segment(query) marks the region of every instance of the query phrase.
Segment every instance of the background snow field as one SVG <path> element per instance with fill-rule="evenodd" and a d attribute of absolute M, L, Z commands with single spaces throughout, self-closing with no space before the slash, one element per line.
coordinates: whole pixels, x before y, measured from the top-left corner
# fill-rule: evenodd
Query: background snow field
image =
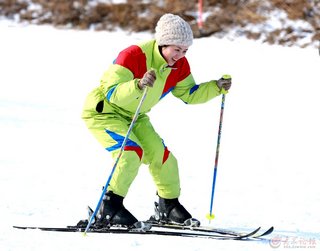
<path fill-rule="evenodd" d="M 127 34 L 123 32 L 63 31 L 44 26 L 38 27 L 31 26 L 23 27 L 0 22 L 0 126 L 1 150 L 0 161 L 1 171 L 0 180 L 1 204 L 0 250 L 60 250 L 174 250 L 266 250 L 295 248 L 320 250 L 319 232 L 320 220 L 319 160 L 320 138 L 319 97 L 320 85 L 319 62 L 320 58 L 317 50 L 264 45 L 246 40 L 232 42 L 223 39 L 209 38 L 196 39 L 186 55 L 197 83 L 219 78 L 224 74 L 232 75 L 233 85 L 226 97 L 217 180 L 213 210 L 215 218 L 210 225 L 216 227 L 250 230 L 258 226 L 266 228 L 274 224 L 276 231 L 267 240 L 258 242 L 222 241 L 202 239 L 148 236 L 90 234 L 85 238 L 79 233 L 54 233 L 13 229 L 12 225 L 53 226 L 60 227 L 73 224 L 86 217 L 86 206 L 95 207 L 113 164 L 110 156 L 90 134 L 80 117 L 85 97 L 99 83 L 99 79 L 121 49 L 139 41 L 151 38 L 151 33 Z M 180 201 L 204 225 L 209 225 L 206 216 L 209 210 L 221 97 L 202 105 L 186 105 L 169 94 L 162 102 L 149 113 L 155 128 L 179 161 L 182 190 Z M 140 220 L 147 219 L 153 212 L 153 204 L 156 198 L 155 191 L 147 166 L 141 166 L 140 171 L 125 200 L 126 207 Z"/>

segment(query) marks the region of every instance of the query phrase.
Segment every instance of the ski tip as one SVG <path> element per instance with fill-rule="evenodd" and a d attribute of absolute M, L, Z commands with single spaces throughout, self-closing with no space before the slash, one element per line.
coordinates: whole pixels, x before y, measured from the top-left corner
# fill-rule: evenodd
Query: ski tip
<path fill-rule="evenodd" d="M 264 232 L 260 234 L 257 238 L 259 238 L 270 234 L 274 231 L 274 227 L 272 226 Z"/>
<path fill-rule="evenodd" d="M 213 220 L 215 217 L 215 215 L 211 213 L 208 213 L 206 216 L 207 219 L 209 220 Z"/>

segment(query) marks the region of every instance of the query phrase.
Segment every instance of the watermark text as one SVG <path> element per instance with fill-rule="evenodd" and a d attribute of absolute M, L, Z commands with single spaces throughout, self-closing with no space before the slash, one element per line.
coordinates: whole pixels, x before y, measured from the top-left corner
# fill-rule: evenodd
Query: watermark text
<path fill-rule="evenodd" d="M 301 248 L 308 249 L 315 249 L 320 246 L 317 239 L 315 238 L 310 238 L 294 236 L 281 236 L 280 235 L 273 237 L 269 242 L 270 246 L 275 249 L 280 247 L 282 248 L 286 248 L 290 249 L 292 248 L 297 249 Z"/>

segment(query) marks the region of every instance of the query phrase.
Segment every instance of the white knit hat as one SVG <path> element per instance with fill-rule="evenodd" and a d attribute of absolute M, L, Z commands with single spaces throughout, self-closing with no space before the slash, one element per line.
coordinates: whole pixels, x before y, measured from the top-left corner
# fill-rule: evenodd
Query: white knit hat
<path fill-rule="evenodd" d="M 164 14 L 159 20 L 156 26 L 155 31 L 155 35 L 156 41 L 159 46 L 166 45 L 176 45 L 191 46 L 193 42 L 193 33 L 191 28 L 189 24 L 180 17 L 176 15 L 170 14 Z"/>

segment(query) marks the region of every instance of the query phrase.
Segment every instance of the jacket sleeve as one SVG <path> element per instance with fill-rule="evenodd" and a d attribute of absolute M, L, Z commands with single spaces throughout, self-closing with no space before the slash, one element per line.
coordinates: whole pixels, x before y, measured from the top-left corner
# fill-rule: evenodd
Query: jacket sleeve
<path fill-rule="evenodd" d="M 143 91 L 138 88 L 138 82 L 143 76 L 146 71 L 146 57 L 139 46 L 131 46 L 120 52 L 115 61 L 104 74 L 100 82 L 102 89 L 107 100 L 111 103 L 121 107 L 132 102 L 133 100 L 137 99 L 142 96 Z"/>
<path fill-rule="evenodd" d="M 188 104 L 197 104 L 204 103 L 223 93 L 227 93 L 224 89 L 220 90 L 220 89 L 217 85 L 217 84 L 216 80 L 214 80 L 207 82 L 202 83 L 198 85 L 196 84 L 195 83 L 194 79 L 191 73 L 190 73 L 188 77 L 178 83 L 173 90 L 172 93 L 175 97 L 179 98 L 183 101 Z"/>
<path fill-rule="evenodd" d="M 131 71 L 119 65 L 113 64 L 109 68 L 104 74 L 100 82 L 103 92 L 107 100 L 111 103 L 121 107 L 129 103 L 138 98 L 142 95 L 142 91 L 138 87 L 137 82 L 138 84 L 139 79 L 135 78 L 134 77 Z"/>

